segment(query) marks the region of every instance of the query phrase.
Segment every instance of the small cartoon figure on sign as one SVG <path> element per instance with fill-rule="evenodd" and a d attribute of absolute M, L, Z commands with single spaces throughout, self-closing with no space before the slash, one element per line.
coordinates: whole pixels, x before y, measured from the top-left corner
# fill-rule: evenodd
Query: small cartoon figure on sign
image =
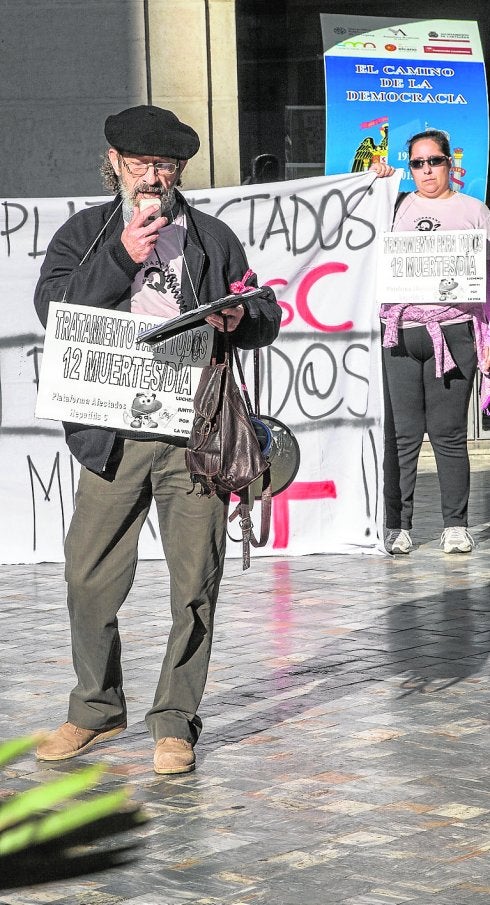
<path fill-rule="evenodd" d="M 439 286 L 439 301 L 443 302 L 445 301 L 452 300 L 457 298 L 457 294 L 455 291 L 459 284 L 451 279 L 441 279 Z"/>
<path fill-rule="evenodd" d="M 133 419 L 130 424 L 131 428 L 138 429 L 143 426 L 146 428 L 157 428 L 159 423 L 151 417 L 162 408 L 162 403 L 157 400 L 155 393 L 143 393 L 141 392 L 136 394 L 131 406 L 131 412 Z"/>

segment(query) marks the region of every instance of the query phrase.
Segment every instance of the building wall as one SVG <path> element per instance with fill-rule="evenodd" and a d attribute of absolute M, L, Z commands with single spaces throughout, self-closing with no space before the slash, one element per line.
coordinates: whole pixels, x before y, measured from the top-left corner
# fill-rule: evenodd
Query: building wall
<path fill-rule="evenodd" d="M 133 105 L 149 102 L 168 107 L 198 130 L 202 140 L 202 150 L 185 172 L 185 187 L 193 188 L 236 183 L 239 167 L 234 0 L 21 0 L 1 0 L 0 75 L 0 170 L 3 197 L 44 197 L 101 194 L 99 164 L 107 145 L 102 130 L 107 115 Z"/>
<path fill-rule="evenodd" d="M 239 156 L 235 16 L 235 0 L 148 0 L 149 61 L 149 93 L 154 104 L 174 110 L 177 115 L 196 129 L 201 139 L 201 151 L 189 164 L 185 173 L 185 184 L 194 187 L 234 185 L 239 181 Z"/>

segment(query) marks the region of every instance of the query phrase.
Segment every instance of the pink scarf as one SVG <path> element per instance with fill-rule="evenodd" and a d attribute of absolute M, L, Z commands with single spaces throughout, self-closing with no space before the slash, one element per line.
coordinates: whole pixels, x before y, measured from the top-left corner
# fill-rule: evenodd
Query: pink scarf
<path fill-rule="evenodd" d="M 380 315 L 386 322 L 386 328 L 383 340 L 383 347 L 388 348 L 397 347 L 399 340 L 398 332 L 404 315 L 408 310 L 410 321 L 425 326 L 433 342 L 436 373 L 436 377 L 440 378 L 457 366 L 450 352 L 441 327 L 441 321 L 448 321 L 460 317 L 462 313 L 469 313 L 473 322 L 478 365 L 482 373 L 482 379 L 480 393 L 480 403 L 483 411 L 490 415 L 490 376 L 486 375 L 482 370 L 485 346 L 489 344 L 490 334 L 490 327 L 486 320 L 486 316 L 482 305 L 467 306 L 463 309 L 448 306 L 435 309 L 407 304 L 381 306 Z"/>

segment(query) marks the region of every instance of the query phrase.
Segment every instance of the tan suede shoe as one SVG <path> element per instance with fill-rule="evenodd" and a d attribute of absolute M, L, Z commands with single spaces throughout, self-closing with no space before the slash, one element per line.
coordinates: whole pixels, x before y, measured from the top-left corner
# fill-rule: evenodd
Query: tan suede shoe
<path fill-rule="evenodd" d="M 119 734 L 126 729 L 126 723 L 112 729 L 100 730 L 92 730 L 79 727 L 67 721 L 40 743 L 36 750 L 36 757 L 40 760 L 58 761 L 74 757 L 88 750 L 96 744 Z"/>
<path fill-rule="evenodd" d="M 183 739 L 179 738 L 165 737 L 157 741 L 154 756 L 154 769 L 157 774 L 175 774 L 191 772 L 195 769 L 195 756 L 192 744 Z"/>

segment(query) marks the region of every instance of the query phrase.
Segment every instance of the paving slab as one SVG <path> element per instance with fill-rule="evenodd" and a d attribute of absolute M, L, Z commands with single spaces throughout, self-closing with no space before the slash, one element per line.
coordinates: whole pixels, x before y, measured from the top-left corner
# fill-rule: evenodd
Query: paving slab
<path fill-rule="evenodd" d="M 128 785 L 149 819 L 136 830 L 100 841 L 98 846 L 119 855 L 110 868 L 102 861 L 80 876 L 51 877 L 49 860 L 34 884 L 29 873 L 0 875 L 0 905 L 307 905 L 463 905 L 488 902 L 490 891 L 490 720 L 489 707 L 490 609 L 490 471 L 487 465 L 473 472 L 469 524 L 478 546 L 470 555 L 444 555 L 440 547 L 439 493 L 436 475 L 429 467 L 418 476 L 413 551 L 408 557 L 318 555 L 286 558 L 256 557 L 244 574 L 239 560 L 227 560 L 217 613 L 216 633 L 208 682 L 201 712 L 204 728 L 197 749 L 196 773 L 167 779 L 153 774 L 152 743 L 143 720 L 157 681 L 169 628 L 168 575 L 164 562 L 139 562 L 132 593 L 120 613 L 124 676 L 129 712 L 128 731 L 75 760 L 58 764 L 39 763 L 28 753 L 0 774 L 0 800 L 96 761 L 107 765 L 102 790 Z M 0 739 L 53 727 L 65 719 L 67 696 L 73 682 L 63 571 L 61 564 L 0 566 Z"/>

